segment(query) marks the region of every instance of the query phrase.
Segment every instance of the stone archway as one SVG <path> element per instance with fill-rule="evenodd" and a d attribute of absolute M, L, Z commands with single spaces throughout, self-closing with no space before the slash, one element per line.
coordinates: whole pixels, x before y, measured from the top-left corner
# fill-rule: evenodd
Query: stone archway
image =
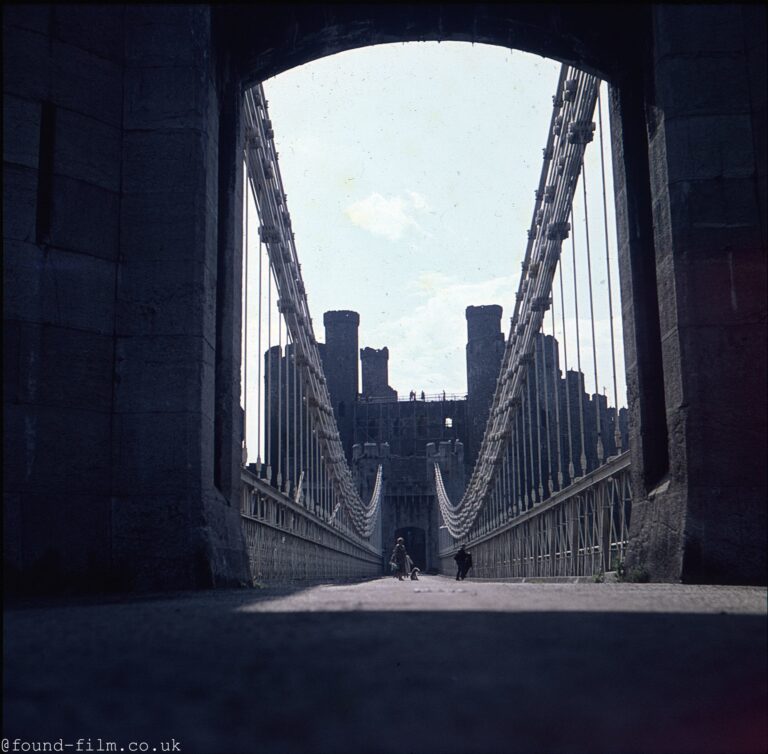
<path fill-rule="evenodd" d="M 262 15 L 256 10 L 224 9 L 216 16 L 234 55 L 244 85 L 316 58 L 365 45 L 409 40 L 453 40 L 497 44 L 560 59 L 596 73 L 611 83 L 611 116 L 629 406 L 635 513 L 629 561 L 660 579 L 703 581 L 765 581 L 764 467 L 745 469 L 741 477 L 727 458 L 765 448 L 765 398 L 752 384 L 747 394 L 734 398 L 730 368 L 714 364 L 705 354 L 720 344 L 746 371 L 764 373 L 765 353 L 742 327 L 764 329 L 765 303 L 747 280 L 751 270 L 765 269 L 765 152 L 755 148 L 750 134 L 765 133 L 765 50 L 764 11 L 745 8 L 606 7 L 487 5 L 458 4 L 396 7 L 340 5 L 307 9 L 296 6 Z M 744 274 L 740 291 L 758 320 L 729 306 L 720 284 L 728 275 L 733 280 Z M 716 87 L 695 60 L 704 59 L 729 82 Z M 718 165 L 706 143 L 728 155 Z M 712 128 L 702 126 L 701 116 L 717 119 Z M 741 272 L 731 273 L 726 268 L 735 258 Z M 763 198 L 761 210 L 747 194 Z M 713 308 L 724 316 L 712 322 Z M 747 187 L 744 170 L 753 172 Z M 695 230 L 710 227 L 714 236 Z M 693 142 L 703 148 L 692 155 Z M 726 50 L 732 62 L 722 63 Z"/>
<path fill-rule="evenodd" d="M 315 58 L 360 46 L 396 41 L 449 39 L 504 45 L 570 62 L 605 77 L 612 85 L 611 114 L 635 497 L 632 557 L 656 579 L 753 583 L 765 581 L 765 335 L 766 161 L 761 136 L 766 132 L 765 10 L 760 6 L 598 6 L 483 4 L 294 4 L 236 6 L 10 6 L 4 10 L 4 134 L 5 564 L 9 585 L 22 589 L 185 588 L 237 583 L 248 577 L 239 516 L 240 413 L 241 99 L 244 86 Z"/>

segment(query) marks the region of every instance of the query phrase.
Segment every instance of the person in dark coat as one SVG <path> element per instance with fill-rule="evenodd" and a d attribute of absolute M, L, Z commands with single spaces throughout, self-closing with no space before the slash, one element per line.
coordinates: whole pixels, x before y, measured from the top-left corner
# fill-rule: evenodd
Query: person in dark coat
<path fill-rule="evenodd" d="M 398 537 L 389 562 L 395 564 L 395 574 L 401 582 L 407 573 L 407 566 L 408 556 L 405 547 L 403 537 Z"/>
<path fill-rule="evenodd" d="M 465 565 L 467 557 L 467 553 L 463 545 L 462 545 L 454 557 L 457 565 L 457 571 L 456 580 L 460 580 L 464 578 L 465 572 Z"/>
<path fill-rule="evenodd" d="M 467 576 L 469 571 L 472 567 L 472 556 L 469 551 L 465 551 L 465 556 L 464 563 L 462 571 L 461 580 L 464 580 Z"/>

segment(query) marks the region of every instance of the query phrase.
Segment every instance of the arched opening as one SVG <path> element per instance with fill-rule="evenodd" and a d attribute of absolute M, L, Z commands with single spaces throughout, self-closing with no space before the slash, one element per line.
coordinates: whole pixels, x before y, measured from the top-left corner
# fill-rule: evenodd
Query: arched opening
<path fill-rule="evenodd" d="M 407 526 L 396 529 L 395 534 L 395 539 L 402 537 L 405 541 L 405 547 L 408 554 L 416 567 L 423 571 L 427 568 L 426 532 L 422 527 Z"/>
<path fill-rule="evenodd" d="M 637 545 L 662 578 L 751 579 L 764 562 L 764 464 L 739 462 L 764 449 L 764 389 L 753 376 L 764 362 L 764 294 L 757 285 L 765 266 L 765 157 L 753 135 L 765 132 L 764 10 L 757 6 L 504 6 L 465 4 L 403 7 L 346 4 L 338 6 L 128 6 L 94 16 L 92 8 L 16 7 L 4 17 L 6 55 L 8 221 L 4 225 L 8 290 L 40 293 L 6 297 L 8 383 L 7 482 L 13 534 L 6 561 L 23 584 L 46 579 L 45 553 L 52 548 L 61 555 L 63 579 L 93 584 L 90 554 L 112 581 L 132 588 L 235 583 L 246 574 L 237 516 L 241 473 L 240 358 L 242 89 L 298 65 L 340 51 L 388 42 L 446 40 L 495 44 L 568 61 L 609 81 L 623 284 L 635 490 L 646 512 Z M 84 375 L 74 371 L 97 343 L 99 356 Z M 52 216 L 36 218 L 35 197 L 45 197 Z M 99 85 L 83 86 L 80 70 L 97 77 Z M 734 372 L 745 378 L 744 390 L 733 390 Z M 61 264 L 67 278 L 48 274 Z M 663 451 L 669 427 L 669 465 Z M 34 509 L 46 526 L 26 516 Z M 83 53 L 95 65 L 82 67 Z"/>
<path fill-rule="evenodd" d="M 557 359 L 553 363 L 551 358 L 545 356 L 543 347 L 536 345 L 537 367 L 529 369 L 527 398 L 529 405 L 527 413 L 524 406 L 521 418 L 524 435 L 523 442 L 522 462 L 517 464 L 523 467 L 526 489 L 525 509 L 550 495 L 555 489 L 553 484 L 555 460 L 557 460 L 558 473 L 566 484 L 593 471 L 601 464 L 606 456 L 613 456 L 626 449 L 626 443 L 616 443 L 612 435 L 610 444 L 602 439 L 609 421 L 624 406 L 623 389 L 621 400 L 616 390 L 616 365 L 614 359 L 614 405 L 610 412 L 600 410 L 602 396 L 597 379 L 597 368 L 595 360 L 594 384 L 587 390 L 581 363 L 577 358 L 578 371 L 573 373 L 578 377 L 574 391 L 566 391 L 557 386 L 561 380 L 568 380 L 568 357 Z M 468 373 L 480 367 L 485 375 L 486 392 L 497 383 L 499 365 L 498 360 L 490 359 L 484 353 L 490 344 L 498 356 L 499 352 L 494 344 L 504 337 L 497 321 L 501 316 L 501 307 L 492 301 L 468 301 L 467 316 L 470 340 L 480 348 L 473 350 L 472 358 L 475 363 L 471 367 L 469 362 L 470 354 L 467 350 L 467 363 Z M 411 448 L 407 449 L 401 444 L 397 449 L 402 453 L 410 449 L 410 455 L 422 456 L 421 467 L 426 470 L 424 451 L 428 443 L 442 442 L 445 438 L 445 421 L 442 415 L 442 403 L 445 399 L 445 386 L 453 394 L 460 394 L 464 392 L 464 386 L 451 384 L 443 386 L 442 394 L 435 385 L 426 390 L 409 391 L 410 396 L 420 396 L 419 400 L 411 400 L 413 407 L 413 425 L 414 439 Z M 546 122 L 542 124 L 542 134 L 535 129 L 538 135 L 531 150 L 537 157 L 531 161 L 537 164 L 541 141 L 547 142 L 547 133 L 553 133 L 550 118 L 556 117 L 551 114 L 553 105 L 557 108 L 562 106 L 562 101 L 569 101 L 573 98 L 577 83 L 576 79 L 570 80 L 563 71 L 559 76 L 563 79 L 554 87 L 546 87 L 547 94 L 543 98 L 547 104 Z M 267 113 L 267 99 L 269 88 L 260 89 L 255 101 L 259 112 L 263 109 L 267 132 L 271 135 L 280 127 L 281 119 L 273 114 L 271 110 Z M 284 191 L 289 191 L 295 199 L 303 178 L 294 176 L 292 180 L 280 181 L 281 187 L 275 203 L 282 215 L 285 211 L 286 205 Z M 571 329 L 570 325 L 566 327 L 565 309 L 563 313 L 562 324 L 554 322 L 554 315 L 550 326 L 552 331 L 547 333 L 546 338 L 550 338 L 553 344 L 557 344 L 558 327 L 563 335 L 559 336 L 564 357 L 565 349 L 566 331 Z M 350 138 L 365 139 L 364 131 L 352 120 L 346 122 L 342 122 L 336 126 L 344 138 L 348 133 Z M 369 420 L 364 432 L 359 434 L 354 442 L 361 443 L 381 441 L 387 442 L 387 436 L 379 438 Z M 322 136 L 319 117 L 307 107 L 296 106 L 294 109 L 300 112 L 310 123 L 319 125 L 314 130 L 319 140 Z M 485 417 L 470 407 L 469 412 L 479 432 L 474 440 L 479 447 L 485 425 Z M 604 134 L 601 110 L 599 138 L 601 161 L 600 166 L 603 176 L 603 212 L 606 204 L 605 167 L 602 163 Z M 342 289 L 344 294 L 348 295 L 355 282 L 354 276 L 348 274 L 344 279 L 344 284 L 334 286 L 333 295 L 341 295 Z M 380 274 L 368 276 L 376 280 L 381 291 L 374 291 L 368 294 L 372 299 L 377 293 L 386 292 L 388 282 L 386 272 L 381 270 Z M 340 301 L 332 300 L 326 304 L 326 308 L 333 310 L 341 308 L 346 311 L 359 308 L 346 299 Z M 568 424 L 566 430 L 568 434 L 567 455 L 560 450 L 565 450 L 565 443 L 561 442 L 560 415 L 566 416 L 566 407 Z M 391 222 L 390 226 L 374 225 L 375 231 L 391 240 L 397 240 L 398 234 L 391 233 Z M 401 53 L 399 45 L 382 45 L 370 50 L 389 52 L 394 57 Z M 546 193 L 541 187 L 536 191 L 536 202 L 546 201 L 555 194 L 548 193 L 553 187 L 548 185 Z M 380 207 L 365 200 L 352 204 L 352 209 L 359 210 L 363 209 L 376 210 Z M 295 232 L 299 232 L 300 222 L 294 214 L 286 226 L 290 231 L 290 235 L 295 238 Z M 558 124 L 562 117 L 555 122 L 554 134 L 570 134 L 570 121 L 566 125 Z M 500 233 L 498 245 L 505 248 L 520 243 Z M 312 181 L 307 175 L 311 175 L 309 161 L 306 157 L 299 165 L 305 180 Z M 614 239 L 608 240 L 608 217 L 605 213 L 605 250 L 607 256 L 608 246 L 615 250 Z M 297 91 L 312 91 L 313 81 L 306 81 L 302 83 L 294 83 L 293 88 Z M 433 45 L 434 49 L 447 51 L 456 47 L 463 47 L 471 53 L 474 49 L 466 45 Z M 471 186 L 466 181 L 461 189 L 471 196 L 480 191 L 483 187 Z M 333 155 L 334 159 L 343 159 L 341 148 L 325 148 L 324 153 Z M 579 311 L 577 305 L 574 310 L 575 336 L 578 346 L 579 336 Z M 553 409 L 551 428 L 549 423 L 550 411 L 549 401 L 563 404 L 560 410 Z M 467 224 L 476 225 L 482 216 L 482 206 L 476 213 L 476 217 L 467 218 Z M 341 257 L 339 248 L 343 243 L 340 232 L 335 232 L 337 237 L 334 254 Z M 476 457 L 465 458 L 463 462 L 467 464 L 467 477 L 471 473 Z M 314 193 L 326 193 L 320 180 L 314 179 Z M 494 116 L 477 114 L 476 110 L 469 108 L 477 120 L 491 120 Z M 425 501 L 429 493 L 429 480 L 418 480 L 426 486 L 422 491 Z M 294 150 L 290 141 L 280 146 L 280 150 L 284 153 Z M 576 288 L 575 246 L 572 251 L 574 262 L 572 284 Z M 248 158 L 254 160 L 257 172 L 263 170 L 258 156 Z M 460 426 L 457 433 L 459 439 L 468 444 L 468 438 L 463 435 L 463 430 Z M 516 227 L 519 236 L 524 237 L 524 228 L 525 220 Z M 527 196 L 522 213 L 530 214 L 530 203 Z M 330 263 L 322 262 L 322 272 L 327 275 L 330 271 Z M 535 183 L 535 178 L 531 176 L 526 193 L 530 194 Z M 352 268 L 356 260 L 350 259 L 342 263 L 342 267 Z M 407 383 L 420 385 L 421 375 L 416 375 Z M 479 249 L 488 250 L 489 243 L 480 241 L 476 244 Z M 405 392 L 404 383 L 394 383 L 402 396 Z M 507 285 L 509 296 L 515 288 L 516 279 Z M 363 407 L 365 415 L 369 414 L 371 408 L 369 399 Z M 446 162 L 453 156 L 455 162 L 455 153 L 445 149 Z M 312 260 L 304 256 L 304 268 L 310 268 Z M 372 194 L 367 199 L 376 198 L 381 203 L 386 201 L 381 196 Z M 452 325 L 444 323 L 447 330 L 461 329 L 461 323 L 454 329 Z M 347 60 L 354 60 L 357 53 L 351 53 L 344 56 Z M 586 202 L 587 191 L 585 183 L 584 194 L 584 212 L 587 213 Z M 335 56 L 325 58 L 323 64 L 332 63 Z M 579 245 L 584 242 L 584 233 L 579 231 Z M 558 175 L 562 175 L 564 167 L 558 162 Z M 593 321 L 591 335 L 594 347 L 595 330 Z M 319 66 L 307 66 L 307 70 L 316 71 Z M 562 299 L 563 280 L 562 275 L 559 284 Z M 379 93 L 380 87 L 374 83 L 371 87 Z M 591 277 L 589 306 L 592 307 Z M 505 301 L 505 307 L 509 310 L 515 308 Z M 479 141 L 486 145 L 486 139 L 480 135 Z M 470 323 L 470 309 L 476 309 L 472 315 L 473 319 Z M 548 102 L 550 95 L 555 100 L 551 106 Z M 546 156 L 550 149 L 545 149 L 545 163 L 550 158 Z M 561 490 L 563 482 L 560 478 L 557 483 Z M 271 167 L 270 174 L 277 172 L 276 167 Z M 314 318 L 318 319 L 319 311 L 314 311 Z M 316 85 L 322 90 L 322 79 Z M 378 347 L 385 343 L 369 343 Z M 529 229 L 528 240 L 534 237 Z M 608 170 L 610 173 L 610 156 L 608 156 Z M 540 169 L 539 164 L 534 165 L 537 173 Z M 593 449 L 592 445 L 601 446 L 599 450 Z M 404 331 L 408 332 L 414 328 L 405 327 Z M 514 267 L 518 266 L 520 260 L 515 260 Z M 446 447 L 441 447 L 440 454 L 444 453 Z M 412 66 L 413 70 L 420 70 L 419 66 Z M 588 229 L 585 243 L 589 243 Z M 384 64 L 380 59 L 379 66 L 385 68 Z M 612 206 L 614 197 L 608 197 Z M 338 362 L 334 362 L 334 369 L 338 368 Z M 473 389 L 471 383 L 468 390 L 472 393 Z M 573 410 L 565 404 L 572 403 Z M 610 281 L 610 265 L 607 273 Z M 589 441 L 585 444 L 585 432 Z M 614 270 L 618 267 L 613 259 Z M 261 189 L 254 188 L 257 195 Z M 608 96 L 603 93 L 603 102 Z M 487 402 L 482 410 L 487 411 Z M 475 308 L 473 304 L 484 304 Z M 531 402 L 535 403 L 535 408 L 531 408 Z M 545 370 L 540 376 L 539 369 Z M 480 264 L 480 254 L 476 252 Z M 614 314 L 610 313 L 611 323 Z M 291 207 L 293 211 L 298 202 Z M 575 228 L 572 235 L 577 236 Z M 566 280 L 570 288 L 571 281 Z M 615 298 L 618 302 L 618 290 Z M 614 334 L 611 330 L 611 342 Z M 335 279 L 335 274 L 328 275 Z M 315 242 L 314 247 L 321 246 Z M 528 267 L 525 261 L 524 270 Z M 498 269 L 498 265 L 494 265 L 494 269 Z M 352 216 L 353 224 L 356 218 Z M 415 77 L 411 76 L 412 83 Z M 552 90 L 555 94 L 549 95 Z M 427 254 L 430 259 L 433 255 Z M 343 380 L 344 384 L 349 380 Z M 386 98 L 385 92 L 382 97 Z"/>

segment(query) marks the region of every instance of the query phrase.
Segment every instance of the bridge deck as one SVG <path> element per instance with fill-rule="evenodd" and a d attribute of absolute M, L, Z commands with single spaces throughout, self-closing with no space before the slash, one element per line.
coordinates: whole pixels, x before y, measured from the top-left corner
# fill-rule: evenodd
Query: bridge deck
<path fill-rule="evenodd" d="M 294 591 L 271 589 L 199 593 L 61 606 L 49 603 L 17 606 L 5 612 L 4 736 L 38 741 L 90 739 L 116 742 L 145 741 L 160 751 L 159 742 L 175 739 L 183 752 L 353 752 L 357 754 L 420 752 L 736 752 L 765 750 L 766 589 L 648 584 L 537 584 L 464 581 L 425 576 L 417 582 L 382 579 L 360 584 L 318 586 Z"/>

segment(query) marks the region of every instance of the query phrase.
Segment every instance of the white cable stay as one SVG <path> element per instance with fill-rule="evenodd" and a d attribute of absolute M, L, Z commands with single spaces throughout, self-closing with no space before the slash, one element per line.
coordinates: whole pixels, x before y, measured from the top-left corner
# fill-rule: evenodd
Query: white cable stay
<path fill-rule="evenodd" d="M 562 242 L 569 236 L 571 209 L 587 143 L 591 141 L 595 125 L 592 121 L 600 83 L 600 79 L 564 64 L 559 78 L 541 175 L 535 201 L 515 307 L 484 435 L 471 478 L 460 501 L 453 505 L 446 492 L 438 464 L 435 464 L 435 486 L 441 514 L 448 532 L 455 538 L 465 537 L 491 494 L 510 441 L 515 413 L 523 398 L 526 371 L 535 358 L 535 338 L 542 326 L 544 315 L 551 304 L 552 283 L 559 262 Z"/>
<path fill-rule="evenodd" d="M 320 446 L 322 460 L 326 464 L 337 501 L 329 520 L 333 522 L 341 505 L 347 510 L 355 530 L 364 538 L 370 537 L 374 530 L 380 506 L 381 490 L 381 465 L 377 473 L 377 482 L 370 500 L 366 504 L 358 494 L 342 448 L 310 315 L 301 269 L 298 259 L 272 132 L 262 85 L 258 85 L 245 92 L 245 158 L 248 176 L 260 219 L 259 237 L 266 248 L 278 292 L 278 309 L 284 318 L 295 350 L 295 362 L 301 371 L 305 396 Z"/>

